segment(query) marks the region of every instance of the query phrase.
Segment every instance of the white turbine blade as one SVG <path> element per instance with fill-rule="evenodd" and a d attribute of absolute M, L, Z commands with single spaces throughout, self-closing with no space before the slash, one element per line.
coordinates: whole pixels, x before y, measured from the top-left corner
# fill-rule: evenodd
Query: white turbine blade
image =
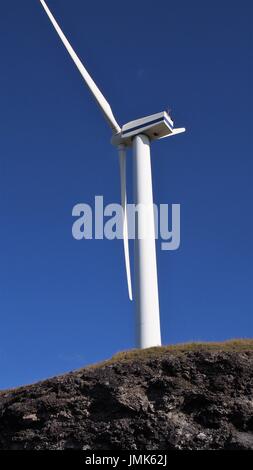
<path fill-rule="evenodd" d="M 118 147 L 119 151 L 120 174 L 121 188 L 121 202 L 123 214 L 123 235 L 124 251 L 126 271 L 127 278 L 128 290 L 130 300 L 133 300 L 132 292 L 131 273 L 130 263 L 129 250 L 128 230 L 127 211 L 127 206 L 126 183 L 126 151 L 124 145 L 121 145 Z"/>
<path fill-rule="evenodd" d="M 160 137 L 158 140 L 173 136 L 174 135 L 185 132 L 187 130 L 184 128 L 176 128 L 171 131 L 173 132 L 169 134 L 164 136 Z"/>
<path fill-rule="evenodd" d="M 97 102 L 110 126 L 115 134 L 119 133 L 121 129 L 114 117 L 110 106 L 106 99 L 100 91 L 91 77 L 80 60 L 55 19 L 44 0 L 40 0 L 41 3 L 55 29 L 62 41 L 73 60 L 79 70 L 87 85 L 94 97 Z"/>

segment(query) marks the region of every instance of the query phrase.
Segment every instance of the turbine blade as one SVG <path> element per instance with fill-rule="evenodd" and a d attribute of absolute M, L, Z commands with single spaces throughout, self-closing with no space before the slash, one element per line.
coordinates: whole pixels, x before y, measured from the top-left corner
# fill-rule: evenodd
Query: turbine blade
<path fill-rule="evenodd" d="M 97 102 L 110 126 L 114 134 L 119 133 L 121 129 L 114 116 L 112 112 L 111 108 L 109 104 L 89 74 L 77 55 L 61 29 L 59 25 L 52 14 L 44 0 L 40 0 L 43 7 L 54 27 L 70 55 L 76 65 L 92 94 Z"/>
<path fill-rule="evenodd" d="M 123 214 L 123 237 L 124 249 L 125 263 L 127 279 L 128 291 L 129 296 L 130 300 L 133 300 L 132 292 L 131 273 L 130 263 L 129 250 L 128 230 L 127 211 L 127 206 L 126 183 L 126 151 L 124 145 L 119 145 L 118 149 L 119 149 L 120 176 L 121 186 L 121 202 Z"/>

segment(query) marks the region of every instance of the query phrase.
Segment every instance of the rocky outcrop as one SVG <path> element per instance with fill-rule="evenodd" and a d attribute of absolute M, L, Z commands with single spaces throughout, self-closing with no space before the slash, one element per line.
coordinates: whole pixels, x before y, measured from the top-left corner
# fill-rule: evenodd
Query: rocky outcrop
<path fill-rule="evenodd" d="M 80 449 L 93 450 L 105 449 L 122 450 L 220 449 L 253 449 L 253 350 L 230 351 L 197 349 L 193 350 L 170 351 L 165 348 L 156 348 L 151 354 L 145 353 L 117 359 L 113 361 L 67 374 L 12 391 L 0 392 L 0 450 Z"/>

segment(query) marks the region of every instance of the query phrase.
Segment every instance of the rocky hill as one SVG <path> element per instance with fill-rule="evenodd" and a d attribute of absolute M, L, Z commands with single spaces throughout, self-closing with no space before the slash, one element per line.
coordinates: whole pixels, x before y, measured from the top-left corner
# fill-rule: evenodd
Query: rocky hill
<path fill-rule="evenodd" d="M 225 342 L 221 344 L 207 343 L 155 348 L 142 351 L 135 350 L 117 355 L 109 361 L 14 390 L 0 392 L 0 450 L 41 450 L 45 449 L 124 450 L 219 449 L 253 449 L 253 340 Z"/>

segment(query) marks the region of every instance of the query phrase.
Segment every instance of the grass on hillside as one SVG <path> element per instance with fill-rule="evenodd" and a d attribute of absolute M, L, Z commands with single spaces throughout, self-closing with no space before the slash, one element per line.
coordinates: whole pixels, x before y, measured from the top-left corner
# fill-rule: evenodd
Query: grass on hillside
<path fill-rule="evenodd" d="M 154 347 L 146 349 L 136 349 L 120 352 L 116 354 L 110 359 L 88 366 L 72 372 L 81 372 L 86 369 L 93 369 L 117 363 L 126 362 L 130 362 L 134 360 L 151 359 L 162 355 L 166 353 L 177 354 L 181 354 L 193 351 L 213 351 L 242 352 L 253 351 L 253 339 L 234 339 L 223 342 L 195 342 L 172 345 L 158 347 Z M 0 397 L 10 392 L 16 392 L 17 390 L 21 391 L 32 385 L 32 384 L 6 390 L 0 390 Z M 58 376 L 61 377 L 69 373 L 65 373 Z M 42 383 L 43 381 L 37 382 Z"/>
<path fill-rule="evenodd" d="M 236 352 L 253 351 L 253 339 L 234 339 L 221 342 L 192 342 L 158 347 L 154 347 L 145 349 L 134 349 L 117 353 L 110 359 L 85 367 L 88 368 L 95 368 L 113 364 L 119 362 L 128 362 L 133 360 L 150 359 L 163 355 L 165 353 L 180 354 L 192 351 L 215 351 Z"/>

